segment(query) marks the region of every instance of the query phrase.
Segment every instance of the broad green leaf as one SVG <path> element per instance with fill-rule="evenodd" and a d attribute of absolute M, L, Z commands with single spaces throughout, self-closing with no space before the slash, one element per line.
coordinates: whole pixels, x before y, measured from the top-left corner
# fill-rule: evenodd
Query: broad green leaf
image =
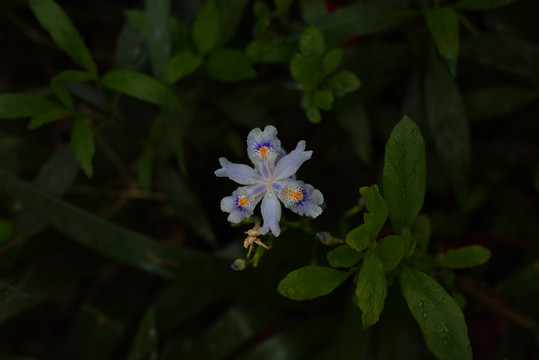
<path fill-rule="evenodd" d="M 21 118 L 37 116 L 47 112 L 56 111 L 63 109 L 60 105 L 39 97 L 27 94 L 0 94 L 0 119 L 2 118 L 6 119 Z"/>
<path fill-rule="evenodd" d="M 426 72 L 425 83 L 425 104 L 427 119 L 437 152 L 440 159 L 440 164 L 446 176 L 449 180 L 458 198 L 462 199 L 465 193 L 470 163 L 470 139 L 465 108 L 456 82 L 443 62 L 434 53 Z"/>
<path fill-rule="evenodd" d="M 430 9 L 426 14 L 426 19 L 435 44 L 441 56 L 447 64 L 453 75 L 456 76 L 456 68 L 459 49 L 459 28 L 458 17 L 456 13 L 452 8 L 446 7 Z"/>
<path fill-rule="evenodd" d="M 331 91 L 327 90 L 318 90 L 320 91 L 316 91 L 314 100 L 316 105 L 321 109 L 324 110 L 328 111 L 332 109 L 333 105 L 333 95 Z"/>
<path fill-rule="evenodd" d="M 29 295 L 16 288 L 12 286 L 8 283 L 0 280 L 0 304 L 3 308 L 7 304 L 27 299 Z"/>
<path fill-rule="evenodd" d="M 215 0 L 219 16 L 219 34 L 216 46 L 218 48 L 224 47 L 237 34 L 238 28 L 242 23 L 243 16 L 248 10 L 248 6 L 252 3 L 248 0 Z"/>
<path fill-rule="evenodd" d="M 511 73 L 518 76 L 529 77 L 536 80 L 539 79 L 539 44 L 513 37 L 500 35 L 487 34 L 478 36 L 468 37 L 461 41 L 461 56 L 479 63 L 483 65 Z"/>
<path fill-rule="evenodd" d="M 304 56 L 296 52 L 292 57 L 290 64 L 290 70 L 292 75 L 294 79 L 300 83 L 307 89 L 314 90 L 316 86 L 317 82 L 318 72 L 310 61 Z"/>
<path fill-rule="evenodd" d="M 0 218 L 0 244 L 1 244 L 9 240 L 13 234 L 14 230 L 14 227 L 12 222 L 8 220 Z"/>
<path fill-rule="evenodd" d="M 169 83 L 174 83 L 182 78 L 187 76 L 197 70 L 202 63 L 202 58 L 195 54 L 189 50 L 185 50 L 173 56 L 168 65 L 167 70 L 167 74 L 166 78 Z"/>
<path fill-rule="evenodd" d="M 170 13 L 171 7 L 170 0 L 145 0 L 147 27 L 147 32 L 148 36 L 147 40 L 152 68 L 153 75 L 160 81 L 164 81 L 167 73 L 167 66 L 170 62 L 172 41 L 171 36 L 170 19 L 171 15 Z"/>
<path fill-rule="evenodd" d="M 118 69 L 120 70 L 113 70 L 105 74 L 101 80 L 104 85 L 110 89 L 118 92 L 132 96 L 138 99 L 158 105 L 165 108 L 176 109 L 180 109 L 181 105 L 177 97 L 164 85 L 153 78 L 141 73 L 129 70 Z"/>
<path fill-rule="evenodd" d="M 405 116 L 393 129 L 386 145 L 383 172 L 383 189 L 388 208 L 390 218 L 396 233 L 400 234 L 405 227 L 411 226 L 422 207 L 426 186 L 425 144 L 418 127 L 412 120 Z"/>
<path fill-rule="evenodd" d="M 356 294 L 359 307 L 362 312 L 362 319 L 363 327 L 367 328 L 375 324 L 379 319 L 384 307 L 385 299 L 387 295 L 387 285 L 383 266 L 375 251 L 371 250 L 364 255 L 363 264 L 359 273 L 357 280 Z"/>
<path fill-rule="evenodd" d="M 17 178 L 8 171 L 0 168 L 0 184 L 4 189 L 5 193 L 9 194 L 26 208 L 70 238 L 111 258 L 125 263 L 152 274 L 190 284 L 196 283 L 201 288 L 210 289 L 214 292 L 232 295 L 236 297 L 258 292 L 270 298 L 274 295 L 274 290 L 267 290 L 262 284 L 258 285 L 261 273 L 251 274 L 244 272 L 222 271 L 229 268 L 231 261 L 221 259 L 204 252 L 151 239 L 140 233 L 123 228 L 45 193 L 37 188 Z M 248 289 L 244 286 L 247 281 L 251 284 Z M 63 282 L 62 289 L 66 286 Z"/>
<path fill-rule="evenodd" d="M 138 178 L 139 185 L 143 190 L 147 190 L 150 188 L 152 176 L 152 166 L 153 152 L 152 148 L 147 148 L 139 157 L 137 162 Z"/>
<path fill-rule="evenodd" d="M 420 248 L 427 251 L 431 233 L 431 224 L 428 216 L 424 215 L 419 215 L 416 219 L 410 230 L 411 230 L 411 234 Z"/>
<path fill-rule="evenodd" d="M 416 238 L 412 236 L 411 232 L 409 227 L 405 227 L 401 232 L 401 236 L 404 240 L 405 247 L 404 256 L 405 257 L 411 256 L 414 252 L 416 248 L 417 245 Z"/>
<path fill-rule="evenodd" d="M 371 130 L 369 124 L 365 107 L 362 103 L 355 101 L 351 101 L 342 103 L 342 106 L 337 107 L 337 115 L 340 124 L 351 139 L 356 153 L 364 164 L 370 165 L 372 153 L 371 134 Z"/>
<path fill-rule="evenodd" d="M 278 37 L 274 37 L 267 39 L 255 39 L 246 47 L 245 51 L 248 57 L 255 63 L 287 63 L 290 59 L 295 50 L 293 43 L 289 42 L 287 37 L 283 36 Z"/>
<path fill-rule="evenodd" d="M 460 308 L 453 298 L 449 296 L 440 284 L 427 275 L 413 268 L 402 266 L 399 275 L 402 293 L 413 316 L 419 325 L 429 348 L 437 358 L 444 360 L 460 359 L 464 360 L 473 359 L 464 316 Z"/>
<path fill-rule="evenodd" d="M 435 258 L 435 266 L 455 269 L 460 269 L 478 266 L 483 264 L 489 260 L 491 256 L 490 250 L 478 245 L 472 245 L 453 250 L 449 250 L 446 254 L 441 254 Z"/>
<path fill-rule="evenodd" d="M 371 241 L 375 241 L 379 233 L 383 227 L 388 217 L 388 207 L 385 200 L 381 195 L 379 191 L 378 185 L 373 185 L 369 187 L 361 187 L 359 191 L 365 203 L 368 212 L 365 212 L 364 217 L 364 223 L 370 236 Z"/>
<path fill-rule="evenodd" d="M 358 252 L 347 245 L 341 245 L 327 253 L 327 258 L 330 265 L 335 268 L 350 267 L 356 264 L 360 261 L 362 257 L 362 253 Z"/>
<path fill-rule="evenodd" d="M 227 82 L 239 81 L 249 79 L 255 77 L 256 73 L 253 68 L 250 60 L 245 53 L 239 50 L 231 49 L 225 49 L 212 52 L 209 56 L 208 62 L 206 64 L 209 75 L 216 80 Z"/>
<path fill-rule="evenodd" d="M 307 58 L 316 60 L 322 56 L 325 50 L 325 44 L 323 36 L 317 28 L 311 26 L 306 29 L 301 33 L 299 41 L 299 47 L 302 54 Z"/>
<path fill-rule="evenodd" d="M 455 4 L 455 7 L 462 9 L 469 10 L 478 10 L 499 8 L 517 1 L 518 0 L 461 0 Z"/>
<path fill-rule="evenodd" d="M 512 86 L 497 86 L 474 90 L 468 93 L 464 94 L 464 101 L 470 120 L 483 120 L 505 116 L 516 110 L 526 104 L 539 98 L 539 92 Z"/>
<path fill-rule="evenodd" d="M 73 100 L 70 94 L 64 87 L 61 83 L 64 82 L 85 82 L 93 79 L 93 75 L 88 72 L 77 70 L 64 70 L 59 74 L 55 76 L 51 79 L 50 85 L 53 92 L 64 105 L 69 109 L 73 109 Z"/>
<path fill-rule="evenodd" d="M 52 0 L 30 0 L 30 6 L 37 19 L 40 23 L 49 33 L 57 45 L 61 48 L 77 63 L 93 75 L 96 76 L 97 72 L 96 66 L 91 56 L 89 51 L 77 30 L 65 12 Z"/>
<path fill-rule="evenodd" d="M 306 115 L 309 121 L 313 123 L 320 123 L 321 121 L 321 115 L 319 110 L 316 106 L 312 106 L 305 109 Z"/>
<path fill-rule="evenodd" d="M 277 290 L 280 294 L 293 300 L 308 300 L 331 293 L 334 289 L 340 285 L 346 280 L 350 273 L 332 269 L 328 267 L 313 265 L 309 265 L 293 271 L 288 274 L 279 283 Z"/>
<path fill-rule="evenodd" d="M 351 231 L 346 235 L 345 241 L 348 245 L 357 251 L 361 252 L 369 246 L 371 242 L 370 235 L 367 227 L 364 223 Z"/>
<path fill-rule="evenodd" d="M 336 48 L 328 52 L 324 57 L 323 62 L 323 66 L 324 74 L 327 75 L 333 73 L 338 67 L 341 62 L 342 58 L 344 54 L 344 50 L 340 48 Z"/>
<path fill-rule="evenodd" d="M 317 19 L 312 23 L 324 34 L 327 43 L 343 44 L 349 37 L 354 36 L 370 34 L 387 30 L 420 15 L 418 11 L 413 10 L 396 2 L 384 1 L 378 2 L 363 2 L 343 7 L 332 13 Z"/>
<path fill-rule="evenodd" d="M 379 240 L 376 249 L 376 253 L 380 260 L 386 272 L 393 270 L 400 262 L 404 255 L 405 247 L 405 240 L 401 236 L 397 235 L 389 235 Z"/>
<path fill-rule="evenodd" d="M 359 80 L 355 74 L 349 71 L 340 71 L 328 79 L 328 85 L 331 90 L 336 97 L 342 97 L 350 92 L 356 91 L 361 85 Z"/>
<path fill-rule="evenodd" d="M 203 5 L 196 17 L 192 30 L 192 37 L 200 55 L 205 55 L 214 47 L 218 40 L 220 27 L 219 20 L 219 15 L 214 0 L 210 0 Z"/>
<path fill-rule="evenodd" d="M 128 356 L 128 360 L 157 360 L 157 354 L 158 336 L 156 328 L 155 307 L 150 307 L 145 313 L 140 323 L 132 346 Z"/>
<path fill-rule="evenodd" d="M 73 149 L 73 152 L 81 167 L 89 178 L 91 178 L 93 174 L 93 170 L 92 161 L 95 150 L 94 137 L 92 130 L 86 122 L 79 118 L 75 118 L 71 131 L 71 145 Z"/>
<path fill-rule="evenodd" d="M 30 121 L 27 127 L 28 130 L 32 130 L 40 127 L 45 124 L 59 120 L 73 115 L 72 110 L 60 108 L 59 109 L 53 110 L 33 117 Z"/>

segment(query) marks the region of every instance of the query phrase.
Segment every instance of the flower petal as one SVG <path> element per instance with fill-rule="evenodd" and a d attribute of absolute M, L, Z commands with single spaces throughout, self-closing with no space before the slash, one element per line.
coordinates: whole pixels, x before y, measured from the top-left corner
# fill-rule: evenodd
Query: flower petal
<path fill-rule="evenodd" d="M 275 194 L 272 190 L 268 190 L 262 201 L 261 207 L 261 211 L 264 223 L 260 231 L 261 234 L 265 234 L 271 230 L 271 231 L 274 236 L 278 236 L 280 233 L 279 221 L 281 216 L 281 206 Z"/>
<path fill-rule="evenodd" d="M 277 129 L 273 126 L 269 125 L 264 128 L 264 132 L 259 128 L 252 129 L 247 138 L 247 148 L 248 156 L 259 171 L 266 179 L 271 179 L 271 171 L 274 167 L 277 157 L 280 153 L 281 147 L 279 139 L 277 137 Z"/>
<path fill-rule="evenodd" d="M 239 223 L 244 219 L 253 215 L 253 210 L 261 199 L 267 187 L 267 184 L 259 184 L 250 186 L 240 187 L 234 191 L 232 195 L 226 197 L 221 200 L 221 211 L 229 213 L 228 220 L 233 223 Z"/>
<path fill-rule="evenodd" d="M 219 160 L 222 167 L 215 171 L 215 175 L 219 177 L 227 177 L 236 182 L 242 185 L 250 185 L 258 183 L 263 180 L 259 173 L 254 169 L 246 165 L 242 164 L 238 164 L 232 163 L 222 156 Z"/>
<path fill-rule="evenodd" d="M 304 151 L 306 144 L 304 140 L 298 142 L 296 149 L 289 154 L 283 157 L 278 163 L 275 168 L 274 173 L 274 178 L 277 180 L 283 180 L 295 174 L 296 172 L 302 164 L 302 163 L 311 158 L 312 154 L 312 151 Z"/>
<path fill-rule="evenodd" d="M 285 207 L 300 215 L 310 216 L 314 218 L 318 216 L 322 213 L 322 208 L 319 206 L 324 202 L 322 193 L 309 184 L 306 184 L 302 181 L 280 181 L 279 184 L 283 187 L 282 191 L 278 193 L 278 197 L 283 203 Z"/>

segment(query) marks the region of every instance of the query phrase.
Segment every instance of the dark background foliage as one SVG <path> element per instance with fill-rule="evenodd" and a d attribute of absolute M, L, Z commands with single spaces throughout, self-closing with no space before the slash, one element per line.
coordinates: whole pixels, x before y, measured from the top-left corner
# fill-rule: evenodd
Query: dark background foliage
<path fill-rule="evenodd" d="M 461 1 L 457 7 L 460 44 L 457 60 L 444 59 L 437 51 L 431 28 L 422 13 L 435 6 L 428 0 L 342 1 L 297 0 L 286 12 L 262 21 L 253 14 L 253 1 L 217 1 L 221 25 L 218 48 L 246 49 L 257 75 L 237 82 L 219 81 L 204 66 L 170 86 L 185 108 L 178 114 L 104 88 L 106 103 L 92 83 L 69 83 L 66 87 L 76 100 L 76 110 L 92 119 L 96 142 L 92 179 L 81 172 L 69 145 L 71 119 L 62 119 L 30 131 L 24 119 L 2 119 L 0 125 L 1 226 L 14 226 L 13 235 L 0 239 L 0 357 L 24 359 L 68 359 L 151 358 L 234 359 L 359 358 L 386 359 L 432 358 L 396 286 L 391 286 L 380 322 L 366 332 L 361 327 L 361 313 L 352 304 L 353 287 L 347 283 L 328 296 L 307 302 L 292 302 L 276 293 L 277 284 L 289 271 L 314 262 L 324 263 L 327 250 L 313 235 L 290 227 L 274 241 L 272 250 L 264 254 L 258 267 L 235 273 L 229 266 L 235 258 L 246 256 L 242 246 L 246 227 L 231 227 L 219 207 L 220 199 L 234 191 L 234 184 L 213 174 L 222 155 L 234 162 L 246 163 L 245 140 L 250 129 L 274 123 L 284 147 L 290 150 L 303 138 L 315 154 L 300 170 L 301 179 L 322 190 L 328 208 L 309 226 L 342 237 L 361 222 L 362 214 L 344 215 L 359 202 L 358 187 L 380 183 L 385 144 L 392 128 L 405 113 L 418 123 L 427 145 L 427 190 L 423 211 L 432 222 L 431 254 L 476 243 L 492 250 L 492 259 L 481 267 L 436 275 L 464 308 L 474 356 L 478 359 L 529 359 L 539 357 L 537 324 L 539 296 L 538 223 L 539 159 L 537 110 L 539 94 L 539 2 L 532 0 L 506 1 Z M 168 39 L 169 55 L 159 55 L 159 33 L 140 25 L 131 9 L 143 14 L 151 2 L 127 1 L 59 1 L 88 45 L 100 75 L 117 68 L 134 70 L 160 78 L 155 64 L 191 43 L 179 29 Z M 0 2 L 0 92 L 33 94 L 53 99 L 48 82 L 62 70 L 80 68 L 57 47 L 23 0 Z M 321 111 L 321 123 L 312 124 L 301 107 L 302 89 L 290 75 L 289 61 L 306 24 L 317 26 L 325 36 L 327 49 L 344 47 L 342 69 L 354 72 L 361 81 L 361 89 L 336 99 L 332 111 Z M 174 0 L 155 2 L 153 6 L 190 28 L 204 1 Z M 256 37 L 272 45 L 265 55 L 248 47 Z M 454 6 L 457 2 L 441 0 L 441 6 Z M 450 74 L 451 61 L 455 62 L 456 75 Z M 287 220 L 300 220 L 288 212 Z"/>

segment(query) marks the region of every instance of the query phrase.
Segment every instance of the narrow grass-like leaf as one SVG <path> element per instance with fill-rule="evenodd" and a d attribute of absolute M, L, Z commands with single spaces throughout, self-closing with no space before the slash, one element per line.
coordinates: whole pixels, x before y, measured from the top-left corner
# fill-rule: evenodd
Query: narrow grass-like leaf
<path fill-rule="evenodd" d="M 113 70 L 105 74 L 102 79 L 102 83 L 108 88 L 118 92 L 132 96 L 141 100 L 155 104 L 165 108 L 176 109 L 180 109 L 181 105 L 177 97 L 164 85 L 153 78 L 141 73 L 129 70 Z"/>
<path fill-rule="evenodd" d="M 388 208 L 390 218 L 396 233 L 400 234 L 405 227 L 412 225 L 422 206 L 426 187 L 425 144 L 418 127 L 412 120 L 405 116 L 394 128 L 386 145 L 383 173 L 383 189 Z"/>
<path fill-rule="evenodd" d="M 456 75 L 456 67 L 459 49 L 459 26 L 457 14 L 452 8 L 446 7 L 430 9 L 426 14 L 426 20 L 437 48 L 441 56 L 447 64 L 453 75 Z"/>
<path fill-rule="evenodd" d="M 363 264 L 359 273 L 357 280 L 356 294 L 359 307 L 362 312 L 362 319 L 363 327 L 367 328 L 375 324 L 379 319 L 384 307 L 385 299 L 387 295 L 387 285 L 383 266 L 375 251 L 371 250 L 364 255 Z"/>
<path fill-rule="evenodd" d="M 53 110 L 33 117 L 30 121 L 27 127 L 28 130 L 32 130 L 40 127 L 45 124 L 52 122 L 71 116 L 74 113 L 68 109 L 58 108 L 60 109 Z"/>
<path fill-rule="evenodd" d="M 439 158 L 442 167 L 453 188 L 459 199 L 463 199 L 467 183 L 471 154 L 470 138 L 465 107 L 456 82 L 445 65 L 434 53 L 426 72 L 425 83 L 425 92 L 426 114 L 430 129 Z"/>
<path fill-rule="evenodd" d="M 145 0 L 148 39 L 147 38 L 153 74 L 159 81 L 164 81 L 166 76 L 167 68 L 171 55 L 171 45 L 172 47 L 170 24 L 170 0 Z"/>
<path fill-rule="evenodd" d="M 73 109 L 73 100 L 70 93 L 67 91 L 61 83 L 64 82 L 84 82 L 93 79 L 93 75 L 89 72 L 77 70 L 64 70 L 59 74 L 55 76 L 51 79 L 50 85 L 53 92 L 65 106 L 69 109 Z"/>
<path fill-rule="evenodd" d="M 31 117 L 41 115 L 41 114 L 53 111 L 58 111 L 64 109 L 58 104 L 39 97 L 27 94 L 0 94 L 0 119 L 7 119 Z"/>
<path fill-rule="evenodd" d="M 388 217 L 388 207 L 385 200 L 381 195 L 379 191 L 378 185 L 373 185 L 369 187 L 360 187 L 360 193 L 365 203 L 365 205 L 368 211 L 364 215 L 364 223 L 370 235 L 371 241 L 375 241 L 380 231 L 383 227 Z"/>
<path fill-rule="evenodd" d="M 214 0 L 210 0 L 203 5 L 198 14 L 193 25 L 192 32 L 193 40 L 198 50 L 200 55 L 205 55 L 214 47 L 218 40 L 219 36 L 219 30 L 220 26 L 219 21 L 219 15 Z"/>
<path fill-rule="evenodd" d="M 332 250 L 327 254 L 327 258 L 330 265 L 335 268 L 341 268 L 350 267 L 356 264 L 360 261 L 362 257 L 362 253 L 359 252 L 347 245 L 341 245 Z"/>
<path fill-rule="evenodd" d="M 40 23 L 50 34 L 58 46 L 64 50 L 74 61 L 95 76 L 97 75 L 97 69 L 88 49 L 84 43 L 79 33 L 65 12 L 52 0 L 30 0 L 30 6 L 34 14 Z"/>
<path fill-rule="evenodd" d="M 294 300 L 310 300 L 320 296 L 329 294 L 346 280 L 350 273 L 332 269 L 328 267 L 313 265 L 309 265 L 293 271 L 286 275 L 279 284 L 277 290 L 280 294 Z"/>
<path fill-rule="evenodd" d="M 197 70 L 202 63 L 202 58 L 195 54 L 189 50 L 185 50 L 173 56 L 168 65 L 167 70 L 167 74 L 166 78 L 169 83 L 173 83 L 190 74 Z"/>
<path fill-rule="evenodd" d="M 253 68 L 250 60 L 245 53 L 239 50 L 231 49 L 225 49 L 212 52 L 208 58 L 207 67 L 209 75 L 213 78 L 220 81 L 229 82 L 239 81 L 249 79 L 255 77 L 256 73 Z"/>
<path fill-rule="evenodd" d="M 154 307 L 150 307 L 145 313 L 140 323 L 132 346 L 128 356 L 128 360 L 157 360 L 157 351 L 158 337 L 156 328 L 155 309 Z"/>
<path fill-rule="evenodd" d="M 478 245 L 470 245 L 458 249 L 450 250 L 446 254 L 441 254 L 435 258 L 435 266 L 455 269 L 460 269 L 478 266 L 483 264 L 489 260 L 491 256 L 491 252 L 488 249 Z"/>
<path fill-rule="evenodd" d="M 402 266 L 399 273 L 402 293 L 413 316 L 419 325 L 428 346 L 437 358 L 444 360 L 460 359 L 465 360 L 472 360 L 472 354 L 465 321 L 462 311 L 454 299 L 450 297 L 439 283 L 427 275 L 416 269 Z"/>
<path fill-rule="evenodd" d="M 79 118 L 75 118 L 71 132 L 71 145 L 73 149 L 73 152 L 85 174 L 90 178 L 92 177 L 93 173 L 92 159 L 95 151 L 94 136 L 92 130 L 86 122 Z"/>

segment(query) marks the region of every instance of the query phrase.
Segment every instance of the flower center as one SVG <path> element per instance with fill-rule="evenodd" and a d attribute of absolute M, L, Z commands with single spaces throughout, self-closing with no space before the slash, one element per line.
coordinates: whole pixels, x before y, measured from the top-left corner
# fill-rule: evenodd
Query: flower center
<path fill-rule="evenodd" d="M 301 190 L 288 187 L 290 188 L 285 188 L 283 191 L 284 196 L 286 197 L 293 202 L 296 203 L 301 202 L 299 201 L 303 200 L 303 193 Z"/>
<path fill-rule="evenodd" d="M 237 202 L 237 207 L 240 207 L 245 208 L 248 204 L 249 206 L 250 201 L 248 199 L 248 195 L 241 195 L 243 196 L 239 196 Z"/>

